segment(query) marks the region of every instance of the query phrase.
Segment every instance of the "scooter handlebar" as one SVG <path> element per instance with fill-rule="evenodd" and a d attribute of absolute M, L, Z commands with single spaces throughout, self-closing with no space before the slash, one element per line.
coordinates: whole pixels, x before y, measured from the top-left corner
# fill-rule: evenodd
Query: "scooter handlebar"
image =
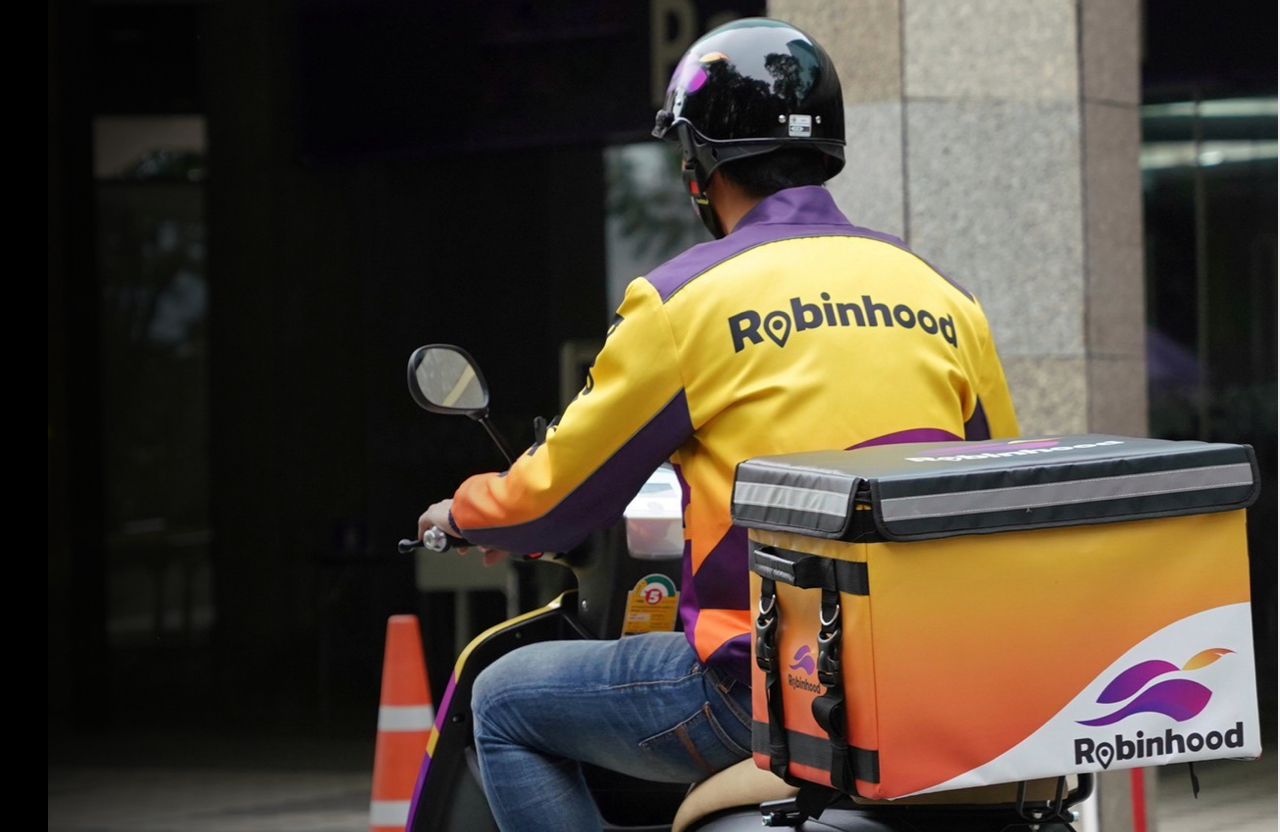
<path fill-rule="evenodd" d="M 408 554 L 419 548 L 425 548 L 438 552 L 442 552 L 457 548 L 467 548 L 475 545 L 464 539 L 447 534 L 438 527 L 433 527 L 425 532 L 422 540 L 404 539 L 399 540 L 398 549 L 401 554 Z M 525 555 L 508 555 L 511 559 L 521 561 L 535 560 L 543 557 L 544 553 L 539 552 Z M 557 560 L 557 556 L 551 556 L 547 560 Z"/>
<path fill-rule="evenodd" d="M 406 554 L 420 547 L 429 549 L 438 552 L 444 552 L 456 546 L 471 546 L 466 540 L 452 537 L 436 526 L 425 532 L 421 540 L 403 539 L 398 543 L 399 553 Z"/>

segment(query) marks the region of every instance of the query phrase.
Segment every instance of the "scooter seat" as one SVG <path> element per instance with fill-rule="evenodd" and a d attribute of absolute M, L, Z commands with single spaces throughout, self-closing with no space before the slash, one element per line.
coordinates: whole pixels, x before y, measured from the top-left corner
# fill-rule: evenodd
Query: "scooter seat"
<path fill-rule="evenodd" d="M 699 819 L 723 810 L 794 797 L 800 791 L 769 771 L 759 768 L 752 759 L 748 758 L 715 774 L 693 786 L 679 807 L 670 832 L 682 832 Z M 927 805 L 936 806 L 960 806 L 1013 804 L 1017 801 L 1018 783 L 1007 783 L 917 795 L 891 800 L 875 800 L 853 797 L 852 802 L 859 805 L 878 806 Z M 1029 803 L 1051 803 L 1057 794 L 1058 778 L 1042 778 L 1027 781 L 1024 800 Z"/>
<path fill-rule="evenodd" d="M 692 786 L 688 794 L 681 804 L 673 821 L 671 832 L 682 832 L 694 822 L 715 812 L 735 807 L 755 805 L 763 802 L 790 798 L 798 794 L 798 788 L 791 786 L 771 772 L 758 767 L 750 757 Z"/>

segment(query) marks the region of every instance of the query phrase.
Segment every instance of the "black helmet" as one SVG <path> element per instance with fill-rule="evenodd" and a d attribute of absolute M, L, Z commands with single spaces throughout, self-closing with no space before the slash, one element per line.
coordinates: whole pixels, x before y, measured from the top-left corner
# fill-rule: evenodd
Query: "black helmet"
<path fill-rule="evenodd" d="M 689 48 L 672 74 L 663 108 L 657 113 L 653 136 L 682 144 L 684 180 L 701 218 L 716 237 L 724 236 L 704 194 L 712 172 L 723 162 L 771 152 L 780 148 L 809 147 L 826 155 L 828 179 L 844 166 L 844 114 L 840 81 L 828 54 L 812 37 L 785 22 L 764 18 L 746 18 L 727 23 L 705 34 Z"/>

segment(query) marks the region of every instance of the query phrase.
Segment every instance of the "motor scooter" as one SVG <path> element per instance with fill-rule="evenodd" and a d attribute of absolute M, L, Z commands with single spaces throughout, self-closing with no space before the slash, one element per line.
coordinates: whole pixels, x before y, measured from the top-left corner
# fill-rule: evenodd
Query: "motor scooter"
<path fill-rule="evenodd" d="M 683 537 L 679 487 L 671 466 L 664 465 L 650 476 L 618 523 L 599 531 L 573 551 L 521 557 L 570 569 L 574 585 L 543 607 L 525 612 L 476 636 L 459 655 L 439 706 L 423 757 L 409 811 L 405 832 L 498 832 L 482 790 L 472 734 L 471 687 L 479 672 L 505 653 L 528 643 L 553 639 L 625 638 L 655 622 L 669 624 L 679 583 Z M 1092 775 L 1014 783 L 882 801 L 868 800 L 784 781 L 749 758 L 696 784 L 651 782 L 588 765 L 584 771 L 608 832 L 740 832 L 767 827 L 788 827 L 809 832 L 1074 832 L 1075 808 L 1093 792 Z M 417 404 L 432 413 L 467 416 L 484 426 L 510 464 L 511 448 L 489 420 L 489 390 L 480 368 L 468 353 L 454 345 L 434 344 L 415 349 L 408 364 L 409 391 Z M 402 539 L 399 549 L 406 554 L 422 547 L 441 552 L 469 544 L 433 528 L 422 540 Z"/>

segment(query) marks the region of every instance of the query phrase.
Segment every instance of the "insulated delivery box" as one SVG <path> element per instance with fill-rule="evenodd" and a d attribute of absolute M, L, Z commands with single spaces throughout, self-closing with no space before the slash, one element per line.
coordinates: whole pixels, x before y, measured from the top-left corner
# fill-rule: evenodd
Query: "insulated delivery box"
<path fill-rule="evenodd" d="M 904 444 L 759 457 L 739 463 L 731 502 L 734 524 L 748 528 L 754 609 L 753 754 L 757 764 L 796 784 L 815 783 L 867 798 L 885 799 L 1031 779 L 1216 758 L 1255 758 L 1261 753 L 1252 637 L 1245 511 L 1259 494 L 1257 462 L 1251 446 L 1100 435 L 1077 435 L 994 441 Z"/>

